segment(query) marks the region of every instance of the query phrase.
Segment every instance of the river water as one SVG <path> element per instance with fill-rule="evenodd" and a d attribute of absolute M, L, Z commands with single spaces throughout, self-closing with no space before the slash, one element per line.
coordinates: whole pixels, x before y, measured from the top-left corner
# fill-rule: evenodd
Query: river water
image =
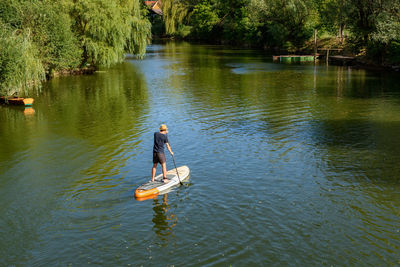
<path fill-rule="evenodd" d="M 32 110 L 0 106 L 0 265 L 9 266 L 291 266 L 349 266 L 400 265 L 400 76 L 395 73 L 377 73 L 343 67 L 311 64 L 291 65 L 272 62 L 272 58 L 257 51 L 227 49 L 216 46 L 191 45 L 186 43 L 170 43 L 161 45 L 151 45 L 143 61 L 130 57 L 123 63 L 87 76 L 58 77 L 44 84 L 40 91 L 31 92 L 35 102 Z M 156 199 L 140 201 L 134 199 L 134 189 L 151 178 L 153 134 L 162 122 L 168 124 L 170 142 L 178 165 L 188 165 L 191 170 L 190 182 Z M 167 167 L 173 168 L 172 158 L 167 154 Z"/>

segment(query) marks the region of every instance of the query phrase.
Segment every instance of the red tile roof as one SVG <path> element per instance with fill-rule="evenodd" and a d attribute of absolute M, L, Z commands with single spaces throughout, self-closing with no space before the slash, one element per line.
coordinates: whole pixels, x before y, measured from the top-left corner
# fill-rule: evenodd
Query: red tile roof
<path fill-rule="evenodd" d="M 162 6 L 161 0 L 157 0 L 159 1 L 145 1 L 145 4 L 154 12 L 159 15 L 162 15 L 161 4 Z"/>
<path fill-rule="evenodd" d="M 146 5 L 147 6 L 151 8 L 153 7 L 153 5 L 158 1 L 144 1 Z"/>

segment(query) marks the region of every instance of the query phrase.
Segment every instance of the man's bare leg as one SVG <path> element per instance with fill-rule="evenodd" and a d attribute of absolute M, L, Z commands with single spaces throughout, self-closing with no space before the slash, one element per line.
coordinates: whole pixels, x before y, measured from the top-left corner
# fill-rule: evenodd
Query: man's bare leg
<path fill-rule="evenodd" d="M 152 181 L 154 182 L 156 171 L 157 163 L 153 163 L 152 172 Z"/>
<path fill-rule="evenodd" d="M 166 175 L 167 171 L 166 166 L 166 162 L 164 162 L 163 164 L 162 162 L 162 167 L 163 177 L 164 181 L 163 179 L 164 183 L 170 182 L 169 181 L 168 179 L 167 181 Z"/>

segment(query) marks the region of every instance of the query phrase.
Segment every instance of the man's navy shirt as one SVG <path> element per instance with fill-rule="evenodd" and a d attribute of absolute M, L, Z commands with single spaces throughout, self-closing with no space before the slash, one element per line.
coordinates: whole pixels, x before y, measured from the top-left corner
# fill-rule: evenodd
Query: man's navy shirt
<path fill-rule="evenodd" d="M 167 143 L 168 143 L 168 138 L 166 134 L 163 134 L 159 132 L 155 132 L 154 135 L 154 143 L 153 152 L 156 153 L 164 153 L 164 144 Z"/>

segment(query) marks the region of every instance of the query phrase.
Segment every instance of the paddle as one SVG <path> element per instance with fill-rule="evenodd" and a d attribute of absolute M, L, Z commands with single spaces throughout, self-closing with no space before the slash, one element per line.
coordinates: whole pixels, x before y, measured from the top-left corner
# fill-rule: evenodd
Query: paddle
<path fill-rule="evenodd" d="M 178 170 L 177 169 L 174 157 L 174 155 L 172 155 L 174 165 L 177 173 L 178 179 L 181 185 L 183 185 L 183 184 L 180 179 Z"/>
<path fill-rule="evenodd" d="M 175 155 L 171 154 L 172 156 L 174 165 L 177 173 L 178 179 L 181 185 L 183 185 L 183 184 L 180 179 L 178 170 L 177 169 L 175 161 L 174 156 Z M 168 138 L 168 133 L 167 135 L 167 140 Z"/>

